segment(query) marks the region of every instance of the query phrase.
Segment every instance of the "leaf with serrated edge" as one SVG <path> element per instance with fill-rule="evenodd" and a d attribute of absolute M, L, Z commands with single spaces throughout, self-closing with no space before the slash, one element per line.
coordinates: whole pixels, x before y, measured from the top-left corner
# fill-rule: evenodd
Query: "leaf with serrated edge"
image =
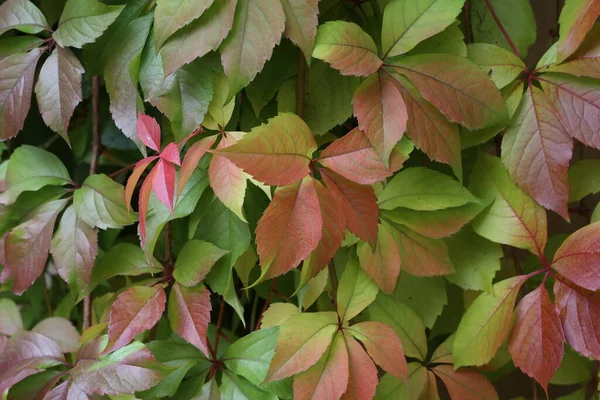
<path fill-rule="evenodd" d="M 472 43 L 467 46 L 468 58 L 480 67 L 484 72 L 488 74 L 497 87 L 501 89 L 513 82 L 516 78 L 526 70 L 524 63 L 515 55 L 511 52 L 501 47 L 485 43 Z"/>
<path fill-rule="evenodd" d="M 448 254 L 448 249 L 444 242 L 423 236 L 407 228 L 399 226 L 395 226 L 396 229 L 392 231 L 397 244 L 403 268 L 406 272 L 416 276 L 439 276 L 454 273 L 454 268 Z"/>
<path fill-rule="evenodd" d="M 332 312 L 321 312 L 319 313 L 303 313 L 292 316 L 280 328 L 275 353 L 265 380 L 266 383 L 282 379 L 299 373 L 306 370 L 317 362 L 326 351 L 338 327 L 337 323 L 338 319 L 337 314 Z"/>
<path fill-rule="evenodd" d="M 44 15 L 35 5 L 35 4 L 27 0 L 6 0 L 0 7 L 0 35 L 11 29 L 15 29 L 27 33 L 34 34 L 40 32 L 49 28 L 47 21 Z"/>
<path fill-rule="evenodd" d="M 559 31 L 558 52 L 557 54 L 559 63 L 563 61 L 576 51 L 600 15 L 600 3 L 595 0 L 567 0 L 561 12 L 559 19 L 559 23 L 560 27 Z"/>
<path fill-rule="evenodd" d="M 212 244 L 201 240 L 194 239 L 188 241 L 181 249 L 175 263 L 175 267 L 173 272 L 173 276 L 177 282 L 185 286 L 191 287 L 196 285 L 202 281 L 210 271 L 217 261 L 230 251 L 223 250 Z"/>
<path fill-rule="evenodd" d="M 160 151 L 161 143 L 161 130 L 159 125 L 155 118 L 149 116 L 142 113 L 138 113 L 136 127 L 137 135 L 141 142 L 148 147 L 155 151 Z"/>
<path fill-rule="evenodd" d="M 305 55 L 307 62 L 310 65 L 312 50 L 317 33 L 318 17 L 319 10 L 318 5 L 319 0 L 281 0 L 282 5 L 286 20 L 284 35 L 299 47 Z"/>
<path fill-rule="evenodd" d="M 289 303 L 271 303 L 266 311 L 262 315 L 260 329 L 266 329 L 282 325 L 293 315 L 300 313 L 300 311 L 296 305 Z"/>
<path fill-rule="evenodd" d="M 125 204 L 129 213 L 131 210 L 131 200 L 138 182 L 148 165 L 158 158 L 158 156 L 151 156 L 143 159 L 137 162 L 134 167 L 132 172 L 127 181 L 125 189 Z"/>
<path fill-rule="evenodd" d="M 213 136 L 206 137 L 193 144 L 187 151 L 182 162 L 178 180 L 178 195 L 180 195 L 188 181 L 201 159 L 212 146 L 216 140 L 217 136 L 213 134 Z"/>
<path fill-rule="evenodd" d="M 401 261 L 400 256 L 396 242 L 388 226 L 379 223 L 378 230 L 378 237 L 376 249 L 373 251 L 365 241 L 358 244 L 357 251 L 361 266 L 371 278 L 375 281 L 382 291 L 389 293 L 393 292 L 400 272 Z"/>
<path fill-rule="evenodd" d="M 565 337 L 558 313 L 544 286 L 543 284 L 525 296 L 519 303 L 516 310 L 516 318 L 508 344 L 508 348 L 515 365 L 528 375 L 535 379 L 546 391 L 551 378 L 561 364 L 564 351 L 563 344 Z"/>
<path fill-rule="evenodd" d="M 210 314 L 211 308 L 210 293 L 204 285 L 199 285 L 193 288 L 187 288 L 176 282 L 173 286 L 169 296 L 168 313 L 168 317 L 170 324 L 172 330 L 187 341 L 197 347 L 207 356 L 209 355 L 207 344 L 208 326 L 210 322 Z"/>
<path fill-rule="evenodd" d="M 242 221 L 246 222 L 242 211 L 246 190 L 247 180 L 243 171 L 239 168 L 229 159 L 214 153 L 210 163 L 208 173 L 211 186 L 215 194 L 223 203 L 227 207 L 235 213 Z M 238 142 L 232 134 L 225 134 L 218 145 L 216 150 L 221 150 Z"/>
<path fill-rule="evenodd" d="M 565 62 L 559 65 L 552 65 L 548 67 L 547 72 L 561 72 L 579 76 L 586 76 L 591 78 L 600 79 L 600 40 L 597 39 L 600 37 L 600 24 L 596 24 L 587 35 L 587 37 L 577 51 Z"/>
<path fill-rule="evenodd" d="M 223 356 L 223 361 L 227 368 L 235 373 L 244 377 L 257 386 L 261 385 L 267 373 L 271 361 L 274 355 L 278 330 L 276 327 L 271 329 L 262 329 L 254 332 L 236 341 L 228 347 Z"/>
<path fill-rule="evenodd" d="M 498 396 L 494 387 L 485 376 L 473 370 L 465 370 L 455 371 L 451 365 L 438 365 L 432 369 L 433 373 L 440 378 L 446 387 L 452 399 L 477 400 L 481 399 L 492 400 L 497 400 Z"/>
<path fill-rule="evenodd" d="M 399 399 L 405 398 L 408 399 L 419 399 L 421 394 L 426 388 L 428 381 L 428 370 L 420 362 L 412 362 L 408 364 L 408 382 L 404 382 L 396 378 L 390 374 L 384 374 L 382 377 L 378 386 L 375 398 L 376 400 Z"/>
<path fill-rule="evenodd" d="M 158 0 L 154 14 L 154 35 L 157 49 L 162 47 L 163 43 L 172 35 L 177 31 L 184 27 L 194 20 L 200 17 L 210 7 L 214 0 Z"/>
<path fill-rule="evenodd" d="M 354 338 L 351 334 L 344 330 L 343 332 L 346 347 L 348 354 L 348 365 L 349 373 L 348 386 L 340 400 L 351 400 L 372 399 L 375 395 L 376 389 L 378 382 L 378 373 L 375 365 L 369 356 L 359 343 Z"/>
<path fill-rule="evenodd" d="M 160 159 L 153 169 L 154 173 L 152 179 L 152 189 L 158 199 L 173 212 L 174 206 L 175 185 L 176 173 L 175 168 L 173 164 L 162 159 Z"/>
<path fill-rule="evenodd" d="M 375 300 L 378 291 L 377 287 L 371 279 L 365 274 L 363 270 L 359 268 L 358 260 L 354 256 L 349 259 L 339 283 L 337 294 L 337 311 L 342 321 L 349 321 L 365 309 Z"/>
<path fill-rule="evenodd" d="M 377 46 L 371 37 L 363 31 L 361 27 L 351 22 L 339 21 L 331 21 L 319 26 L 312 54 L 314 58 L 320 59 L 330 64 L 332 68 L 339 70 L 344 75 L 348 75 L 367 76 L 377 71 L 383 63 L 379 58 L 377 54 Z"/>
<path fill-rule="evenodd" d="M 517 276 L 494 284 L 492 293 L 484 292 L 473 302 L 464 315 L 456 332 L 453 347 L 455 367 L 471 365 L 482 365 L 490 361 L 506 338 L 510 330 L 510 323 L 512 318 L 514 305 L 521 286 L 529 276 Z"/>

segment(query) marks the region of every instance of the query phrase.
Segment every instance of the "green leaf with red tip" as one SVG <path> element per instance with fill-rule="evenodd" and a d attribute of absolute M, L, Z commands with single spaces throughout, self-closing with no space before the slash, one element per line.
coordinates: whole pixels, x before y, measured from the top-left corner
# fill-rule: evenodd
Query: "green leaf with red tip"
<path fill-rule="evenodd" d="M 168 316 L 171 328 L 175 333 L 201 350 L 206 356 L 210 356 L 207 343 L 208 327 L 210 320 L 210 313 L 211 309 L 210 294 L 208 290 L 203 284 L 190 288 L 183 286 L 176 282 L 173 286 L 169 295 Z"/>
<path fill-rule="evenodd" d="M 291 113 L 283 113 L 271 119 L 267 123 L 255 128 L 235 144 L 214 152 L 219 155 L 227 158 L 233 162 L 239 167 L 259 181 L 274 186 L 291 184 L 300 180 L 310 172 L 309 165 L 313 153 L 317 147 L 311 131 L 301 118 Z"/>
<path fill-rule="evenodd" d="M 112 305 L 109 319 L 108 332 L 109 340 L 105 352 L 112 352 L 130 343 L 133 338 L 139 334 L 153 327 L 161 317 L 165 308 L 166 296 L 164 289 L 160 286 L 149 287 L 139 286 L 132 286 L 127 289 L 118 296 Z"/>
<path fill-rule="evenodd" d="M 230 251 L 223 250 L 209 242 L 194 239 L 188 241 L 180 251 L 176 261 L 173 276 L 177 282 L 185 286 L 190 287 L 195 286 L 201 282 L 208 274 L 217 261 Z"/>
<path fill-rule="evenodd" d="M 274 356 L 265 379 L 265 383 L 282 379 L 299 373 L 306 370 L 315 364 L 325 352 L 329 346 L 335 333 L 338 329 L 338 318 L 336 313 L 328 312 L 304 313 L 291 316 L 280 328 Z"/>
<path fill-rule="evenodd" d="M 319 0 L 281 0 L 282 5 L 286 20 L 284 36 L 288 38 L 300 48 L 305 56 L 308 64 L 310 65 L 312 50 L 317 33 L 318 17 L 319 10 L 318 5 Z"/>
<path fill-rule="evenodd" d="M 474 365 L 478 366 L 485 364 L 491 360 L 510 332 L 510 327 L 515 302 L 521 287 L 529 276 L 517 276 L 494 284 L 492 293 L 484 292 L 473 302 L 464 315 L 458 327 L 454 341 L 453 348 L 455 367 Z"/>
<path fill-rule="evenodd" d="M 552 377 L 562 362 L 564 350 L 563 345 L 565 338 L 559 315 L 543 284 L 542 285 L 522 298 L 516 309 L 517 313 L 516 318 L 508 344 L 508 348 L 515 365 L 528 375 L 535 379 L 546 391 Z"/>
<path fill-rule="evenodd" d="M 498 396 L 494 387 L 485 376 L 473 370 L 463 370 L 455 371 L 451 365 L 438 365 L 432 369 L 433 373 L 442 380 L 448 391 L 452 399 L 477 400 L 481 399 L 492 400 L 497 400 Z"/>
<path fill-rule="evenodd" d="M 370 36 L 362 30 L 360 26 L 350 22 L 340 21 L 331 21 L 319 26 L 312 54 L 314 58 L 320 59 L 330 64 L 332 68 L 339 70 L 344 75 L 367 76 L 377 71 L 383 63 L 378 57 L 376 44 Z"/>
<path fill-rule="evenodd" d="M 323 222 L 318 198 L 313 178 L 305 177 L 302 181 L 292 185 L 279 187 L 275 192 L 273 200 L 265 211 L 258 224 L 256 231 L 256 239 L 262 272 L 261 279 L 275 277 L 285 273 L 297 266 L 316 249 L 321 239 Z"/>
<path fill-rule="evenodd" d="M 349 400 L 372 399 L 375 395 L 376 389 L 378 382 L 378 372 L 376 366 L 363 348 L 354 338 L 351 334 L 345 330 L 341 332 L 343 333 L 348 356 L 348 367 L 349 373 L 348 382 L 348 386 L 341 398 L 343 400 Z"/>
<path fill-rule="evenodd" d="M 567 0 L 562 10 L 559 19 L 559 36 L 557 57 L 559 62 L 564 61 L 577 50 L 590 30 L 600 15 L 600 3 L 595 0 Z"/>
<path fill-rule="evenodd" d="M 362 267 L 373 281 L 375 281 L 381 290 L 387 293 L 392 293 L 395 287 L 400 272 L 401 260 L 397 245 L 393 235 L 388 226 L 379 223 L 378 228 L 378 236 L 376 249 L 373 251 L 366 242 L 359 243 L 357 249 L 357 253 Z"/>
<path fill-rule="evenodd" d="M 342 276 L 339 283 L 337 294 L 337 311 L 339 316 L 342 321 L 349 321 L 365 309 L 375 300 L 378 290 L 375 284 L 365 273 L 359 266 L 358 261 L 355 256 L 351 256 L 346 265 Z"/>
<path fill-rule="evenodd" d="M 406 128 L 408 118 L 406 105 L 403 99 L 401 91 L 395 80 L 385 70 L 380 70 L 366 79 L 356 91 L 353 98 L 354 113 L 358 119 L 360 127 L 386 167 L 389 166 L 389 159 L 394 147 L 400 140 Z"/>
<path fill-rule="evenodd" d="M 588 33 L 587 37 L 579 48 L 568 60 L 561 64 L 549 66 L 547 70 L 549 72 L 560 72 L 578 76 L 583 76 L 596 79 L 600 79 L 600 24 L 595 24 L 592 30 Z"/>

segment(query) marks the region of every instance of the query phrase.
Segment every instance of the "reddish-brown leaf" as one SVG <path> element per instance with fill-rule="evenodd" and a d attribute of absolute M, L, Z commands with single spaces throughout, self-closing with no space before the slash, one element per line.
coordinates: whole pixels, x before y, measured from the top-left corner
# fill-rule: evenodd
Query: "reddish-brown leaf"
<path fill-rule="evenodd" d="M 569 283 L 564 283 L 557 280 L 554 287 L 555 300 L 567 342 L 571 345 L 571 347 L 586 357 L 591 357 L 596 359 L 600 359 L 600 323 L 600 292 L 593 292 L 576 286 Z"/>
<path fill-rule="evenodd" d="M 137 162 L 132 172 L 127 181 L 125 189 L 125 200 L 126 206 L 129 212 L 131 209 L 131 200 L 136 187 L 139 180 L 145 170 L 149 164 L 153 161 L 159 157 L 157 156 L 151 156 L 143 159 Z"/>
<path fill-rule="evenodd" d="M 392 171 L 387 168 L 382 161 L 381 157 L 378 155 L 365 135 L 359 128 L 355 128 L 347 134 L 331 143 L 322 153 L 318 161 L 323 165 L 350 180 L 362 184 L 372 184 L 383 180 L 392 175 Z"/>
<path fill-rule="evenodd" d="M 310 129 L 300 117 L 290 113 L 283 113 L 271 119 L 266 123 L 255 128 L 234 145 L 214 152 L 229 159 L 239 167 L 259 181 L 271 186 L 288 185 L 298 181 L 310 173 L 309 166 L 310 158 L 317 146 Z"/>
<path fill-rule="evenodd" d="M 353 98 L 354 113 L 358 119 L 360 129 L 362 129 L 371 144 L 386 166 L 389 164 L 389 160 L 392 150 L 402 137 L 407 125 L 407 109 L 400 90 L 394 79 L 386 71 L 380 70 L 375 74 L 371 75 L 358 87 Z"/>
<path fill-rule="evenodd" d="M 209 355 L 207 344 L 207 335 L 211 309 L 210 293 L 206 287 L 202 284 L 192 288 L 185 287 L 176 282 L 173 286 L 169 295 L 168 316 L 172 330 L 187 341 L 200 349 L 205 355 Z"/>
<path fill-rule="evenodd" d="M 502 159 L 511 176 L 519 185 L 525 191 L 541 205 L 556 212 L 568 220 L 569 218 L 567 207 L 569 188 L 567 173 L 568 166 L 572 155 L 573 142 L 555 112 L 554 108 L 541 90 L 531 84 L 523 97 L 511 123 L 505 133 L 502 143 Z"/>
<path fill-rule="evenodd" d="M 174 165 L 161 159 L 153 169 L 155 172 L 152 179 L 152 188 L 158 199 L 173 212 L 174 206 L 175 178 L 175 169 Z"/>
<path fill-rule="evenodd" d="M 397 227 L 397 231 L 393 232 L 398 246 L 401 262 L 405 271 L 416 276 L 438 276 L 454 273 L 454 268 L 449 257 L 447 246 L 443 241 L 428 238 L 406 228 Z"/>
<path fill-rule="evenodd" d="M 152 185 L 156 172 L 156 168 L 153 168 L 147 176 L 142 185 L 140 189 L 139 196 L 139 204 L 138 208 L 139 220 L 139 232 L 142 246 L 144 246 L 145 241 L 146 237 L 146 221 L 147 211 L 152 190 Z"/>
<path fill-rule="evenodd" d="M 400 271 L 401 261 L 400 256 L 396 242 L 389 228 L 385 225 L 379 223 L 378 230 L 378 238 L 376 248 L 374 252 L 367 243 L 363 242 L 359 243 L 357 251 L 361 266 L 371 278 L 385 293 L 393 293 Z"/>
<path fill-rule="evenodd" d="M 137 122 L 137 134 L 139 139 L 148 147 L 158 152 L 160 148 L 160 138 L 161 134 L 160 127 L 157 122 L 154 118 L 139 112 Z"/>
<path fill-rule="evenodd" d="M 217 134 L 212 136 L 206 137 L 193 144 L 187 151 L 183 159 L 178 181 L 178 194 L 180 194 L 200 161 L 200 160 L 213 145 L 217 138 Z"/>
<path fill-rule="evenodd" d="M 578 230 L 566 239 L 555 253 L 552 265 L 554 269 L 574 283 L 582 287 L 592 291 L 596 291 L 600 289 L 600 221 L 596 223 L 586 226 Z"/>
<path fill-rule="evenodd" d="M 349 365 L 348 363 L 349 375 L 348 386 L 346 392 L 342 395 L 342 400 L 357 400 L 372 399 L 375 394 L 378 381 L 378 374 L 376 366 L 362 347 L 347 331 L 343 331 L 346 346 L 349 358 Z"/>
<path fill-rule="evenodd" d="M 341 245 L 344 237 L 345 229 L 345 222 L 343 213 L 339 210 L 331 193 L 325 188 L 321 182 L 314 180 L 313 182 L 318 197 L 323 226 L 321 239 L 316 249 L 311 253 L 310 257 L 303 267 L 302 277 L 305 282 L 314 277 L 325 268 L 327 264 L 333 257 Z M 306 267 L 308 271 L 304 271 Z"/>
<path fill-rule="evenodd" d="M 334 337 L 331 345 L 322 358 L 314 365 L 306 371 L 298 375 L 294 380 L 294 400 L 338 400 L 347 389 L 349 375 L 348 354 L 342 332 L 338 331 Z"/>
<path fill-rule="evenodd" d="M 118 296 L 111 307 L 108 329 L 109 341 L 105 351 L 106 353 L 114 351 L 128 344 L 137 335 L 151 328 L 158 322 L 162 315 L 165 307 L 166 297 L 164 290 L 161 286 L 148 287 L 138 286 L 134 286 L 127 289 Z"/>
<path fill-rule="evenodd" d="M 4 266 L 10 273 L 13 278 L 13 292 L 19 295 L 26 291 L 42 273 L 46 264 L 51 244 L 52 235 L 56 218 L 67 202 L 66 198 L 49 202 L 42 205 L 30 213 L 26 221 L 12 229 L 8 234 L 4 242 Z"/>
<path fill-rule="evenodd" d="M 579 0 L 567 2 L 563 8 L 559 19 L 560 29 L 559 31 L 560 37 L 558 44 L 557 58 L 558 62 L 562 62 L 575 52 L 582 42 L 600 15 L 600 2 L 597 0 Z"/>
<path fill-rule="evenodd" d="M 434 373 L 440 378 L 447 388 L 452 400 L 494 400 L 499 398 L 494 387 L 485 376 L 473 370 L 468 369 L 455 371 L 451 365 L 439 365 L 432 369 Z"/>
<path fill-rule="evenodd" d="M 550 380 L 561 363 L 564 351 L 563 344 L 565 338 L 558 313 L 544 286 L 542 285 L 522 299 L 516 309 L 517 313 L 516 320 L 508 344 L 514 364 L 538 382 L 546 391 Z"/>
<path fill-rule="evenodd" d="M 351 326 L 349 329 L 353 336 L 363 343 L 368 353 L 381 368 L 395 377 L 404 381 L 408 380 L 407 365 L 401 341 L 390 326 L 382 323 L 369 321 L 370 322 L 362 322 Z"/>
<path fill-rule="evenodd" d="M 548 72 L 561 72 L 579 76 L 584 76 L 596 79 L 600 79 L 600 24 L 596 24 L 592 30 L 588 34 L 586 39 L 579 48 L 568 61 L 558 65 L 553 65 L 549 67 Z"/>
<path fill-rule="evenodd" d="M 376 247 L 377 239 L 377 226 L 379 215 L 379 211 L 376 198 L 372 187 L 364 185 L 357 184 L 332 171 L 321 169 L 321 175 L 326 185 L 335 200 L 337 205 L 342 211 L 344 215 L 346 223 L 346 228 L 360 238 L 370 244 L 373 249 Z"/>
<path fill-rule="evenodd" d="M 312 177 L 305 177 L 302 181 L 288 186 L 280 187 L 276 190 L 272 201 L 265 211 L 258 224 L 256 231 L 257 248 L 262 268 L 262 278 L 270 279 L 285 273 L 295 267 L 311 253 L 317 246 L 321 238 L 323 222 L 318 198 Z"/>

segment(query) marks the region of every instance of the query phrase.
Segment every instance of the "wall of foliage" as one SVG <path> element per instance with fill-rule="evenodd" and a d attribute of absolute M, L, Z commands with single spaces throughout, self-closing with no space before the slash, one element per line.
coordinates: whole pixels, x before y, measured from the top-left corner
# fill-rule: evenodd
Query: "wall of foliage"
<path fill-rule="evenodd" d="M 600 149 L 600 0 L 548 1 L 544 7 L 559 7 L 551 45 L 535 66 L 523 62 L 536 38 L 536 11 L 525 0 L 7 0 L 0 7 L 0 391 L 7 400 L 166 399 L 190 400 L 493 399 L 523 396 L 530 398 L 598 399 L 600 344 L 600 214 L 592 195 L 600 191 L 600 160 L 573 157 L 574 146 Z M 568 234 L 549 229 L 548 218 L 560 219 Z M 571 216 L 586 223 L 570 224 Z"/>

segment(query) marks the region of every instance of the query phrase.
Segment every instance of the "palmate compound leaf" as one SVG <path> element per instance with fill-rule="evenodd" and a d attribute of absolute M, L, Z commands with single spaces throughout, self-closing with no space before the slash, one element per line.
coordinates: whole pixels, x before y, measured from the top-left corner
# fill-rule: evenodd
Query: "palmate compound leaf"
<path fill-rule="evenodd" d="M 378 372 L 376 367 L 372 360 L 363 348 L 346 329 L 343 332 L 347 353 L 348 351 L 348 371 L 349 369 L 348 385 L 344 393 L 341 398 L 343 400 L 351 400 L 372 399 L 375 394 L 378 381 Z"/>
<path fill-rule="evenodd" d="M 159 153 L 161 146 L 161 130 L 159 125 L 155 118 L 149 116 L 142 113 L 138 113 L 136 127 L 137 136 L 143 144 L 155 151 Z"/>
<path fill-rule="evenodd" d="M 584 76 L 597 79 L 600 79 L 600 24 L 596 24 L 589 33 L 587 37 L 579 48 L 568 60 L 561 64 L 557 65 L 552 65 L 546 70 L 549 72 L 560 72 L 578 76 Z"/>
<path fill-rule="evenodd" d="M 135 336 L 153 327 L 161 317 L 165 308 L 166 296 L 164 289 L 160 286 L 149 287 L 139 286 L 132 286 L 117 296 L 116 301 L 112 304 L 109 319 L 108 331 L 109 341 L 106 347 L 105 353 L 111 352 L 121 348 L 130 343 Z"/>
<path fill-rule="evenodd" d="M 319 0 L 280 0 L 284 11 L 286 21 L 285 25 L 284 36 L 288 38 L 300 48 L 304 54 L 309 65 L 311 60 L 311 55 L 315 38 L 317 34 L 318 16 L 319 10 L 318 6 Z"/>
<path fill-rule="evenodd" d="M 271 363 L 265 379 L 266 383 L 292 376 L 306 370 L 315 364 L 325 352 L 329 346 L 335 333 L 338 329 L 338 317 L 336 313 L 330 312 L 321 312 L 317 313 L 303 313 L 291 316 L 279 329 L 275 354 Z"/>
<path fill-rule="evenodd" d="M 382 291 L 388 293 L 392 293 L 396 285 L 397 280 L 400 273 L 401 261 L 398 247 L 390 227 L 384 224 L 378 224 L 378 232 L 377 245 L 374 252 L 366 242 L 359 242 L 357 249 L 357 253 L 362 267 L 373 281 L 375 281 Z"/>
<path fill-rule="evenodd" d="M 230 89 L 230 98 L 253 79 L 271 56 L 274 48 L 280 41 L 283 32 L 285 28 L 285 15 L 279 0 L 238 0 L 232 30 L 220 47 L 221 59 L 225 73 L 228 78 Z"/>
<path fill-rule="evenodd" d="M 600 292 L 593 292 L 576 286 L 567 281 L 563 282 L 557 280 L 554 286 L 555 301 L 564 332 L 564 336 L 571 347 L 586 357 L 596 359 L 600 358 L 600 326 L 596 322 L 600 316 Z"/>
<path fill-rule="evenodd" d="M 198 18 L 213 4 L 214 0 L 202 0 L 198 1 L 186 0 L 158 0 L 154 15 L 154 28 L 153 32 L 157 49 L 161 48 L 167 39 L 177 31 L 190 23 L 194 20 Z"/>
<path fill-rule="evenodd" d="M 486 377 L 478 372 L 470 369 L 455 371 L 451 365 L 438 365 L 432 369 L 433 373 L 442 380 L 448 391 L 452 399 L 469 400 L 477 400 L 481 399 L 492 400 L 497 400 L 498 396 L 494 387 Z"/>
<path fill-rule="evenodd" d="M 70 144 L 67 132 L 71 117 L 76 106 L 82 99 L 82 91 L 81 87 L 82 75 L 84 71 L 83 67 L 71 50 L 60 47 L 56 47 L 52 53 L 46 60 L 41 69 L 35 89 L 39 108 L 45 123 L 53 130 L 58 133 Z"/>
<path fill-rule="evenodd" d="M 567 168 L 572 155 L 573 142 L 566 129 L 555 112 L 555 108 L 541 90 L 530 84 L 502 140 L 502 160 L 514 181 L 541 205 L 556 212 L 564 218 L 569 219 L 567 204 L 569 192 L 569 187 L 567 179 Z"/>
<path fill-rule="evenodd" d="M 303 180 L 292 185 L 279 187 L 275 192 L 273 200 L 265 211 L 258 224 L 256 231 L 256 239 L 262 272 L 260 280 L 272 278 L 285 273 L 295 267 L 315 250 L 321 239 L 323 222 L 318 198 L 313 178 L 306 176 Z"/>
<path fill-rule="evenodd" d="M 375 284 L 365 273 L 359 266 L 358 261 L 355 256 L 351 256 L 348 261 L 345 267 L 344 272 L 340 280 L 337 295 L 337 312 L 341 321 L 349 321 L 365 309 L 375 300 L 378 290 Z"/>
<path fill-rule="evenodd" d="M 354 107 L 354 113 L 358 119 L 360 127 L 386 167 L 389 167 L 389 159 L 394 147 L 400 140 L 406 128 L 408 119 L 407 110 L 398 83 L 385 71 L 379 70 L 364 81 L 355 92 L 352 102 Z"/>
<path fill-rule="evenodd" d="M 597 222 L 579 229 L 565 240 L 556 252 L 551 266 L 562 275 L 577 285 L 588 290 L 595 291 L 600 290 L 600 250 L 600 241 L 598 238 L 600 227 L 600 223 Z"/>
<path fill-rule="evenodd" d="M 48 29 L 48 24 L 46 19 L 42 12 L 31 2 L 27 0 L 7 0 L 0 8 L 0 35 L 11 29 L 15 29 L 27 33 L 33 34 Z"/>
<path fill-rule="evenodd" d="M 508 119 L 505 103 L 498 89 L 485 73 L 476 65 L 467 59 L 451 54 L 424 54 L 401 58 L 393 62 L 393 67 L 396 72 L 407 77 L 418 90 L 423 97 L 434 105 L 451 121 L 456 122 L 470 129 L 479 129 L 503 123 Z"/>
<path fill-rule="evenodd" d="M 494 284 L 492 293 L 484 292 L 471 304 L 461 320 L 454 339 L 453 350 L 456 368 L 469 365 L 479 366 L 489 362 L 508 335 L 515 302 L 520 289 L 529 276 L 517 276 Z"/>
<path fill-rule="evenodd" d="M 51 245 L 52 234 L 57 216 L 67 203 L 67 199 L 61 199 L 48 202 L 38 207 L 28 215 L 28 219 L 10 231 L 3 242 L 4 266 L 13 278 L 12 290 L 16 294 L 23 294 L 43 272 Z"/>
<path fill-rule="evenodd" d="M 316 150 L 317 146 L 310 129 L 299 116 L 289 113 L 283 113 L 271 119 L 267 123 L 253 129 L 234 145 L 213 152 L 230 160 L 257 180 L 271 186 L 288 185 L 300 180 L 310 172 L 309 165 L 312 153 Z"/>
<path fill-rule="evenodd" d="M 384 10 L 382 30 L 382 45 L 384 58 L 391 57 L 406 53 L 424 40 L 440 32 L 453 23 L 464 5 L 464 0 L 419 0 L 415 1 L 405 0 L 390 0 Z"/>
<path fill-rule="evenodd" d="M 508 344 L 509 351 L 515 365 L 537 381 L 546 391 L 551 378 L 561 364 L 564 351 L 563 344 L 565 338 L 559 315 L 543 284 L 522 299 L 516 309 L 517 313 L 516 320 Z"/>
<path fill-rule="evenodd" d="M 367 76 L 373 74 L 380 68 L 383 63 L 378 57 L 376 44 L 370 36 L 362 30 L 360 26 L 350 22 L 340 21 L 331 21 L 319 26 L 312 54 L 314 58 L 320 59 L 330 64 L 332 68 L 339 70 L 344 75 L 348 75 Z"/>
<path fill-rule="evenodd" d="M 207 357 L 209 354 L 207 342 L 208 326 L 210 322 L 210 315 L 211 307 L 209 290 L 202 284 L 191 288 L 186 287 L 176 282 L 173 286 L 169 295 L 168 316 L 171 328 L 174 332 L 201 350 Z"/>
<path fill-rule="evenodd" d="M 559 19 L 560 26 L 557 57 L 559 62 L 563 61 L 576 51 L 600 15 L 600 3 L 594 0 L 567 0 L 562 10 Z"/>

